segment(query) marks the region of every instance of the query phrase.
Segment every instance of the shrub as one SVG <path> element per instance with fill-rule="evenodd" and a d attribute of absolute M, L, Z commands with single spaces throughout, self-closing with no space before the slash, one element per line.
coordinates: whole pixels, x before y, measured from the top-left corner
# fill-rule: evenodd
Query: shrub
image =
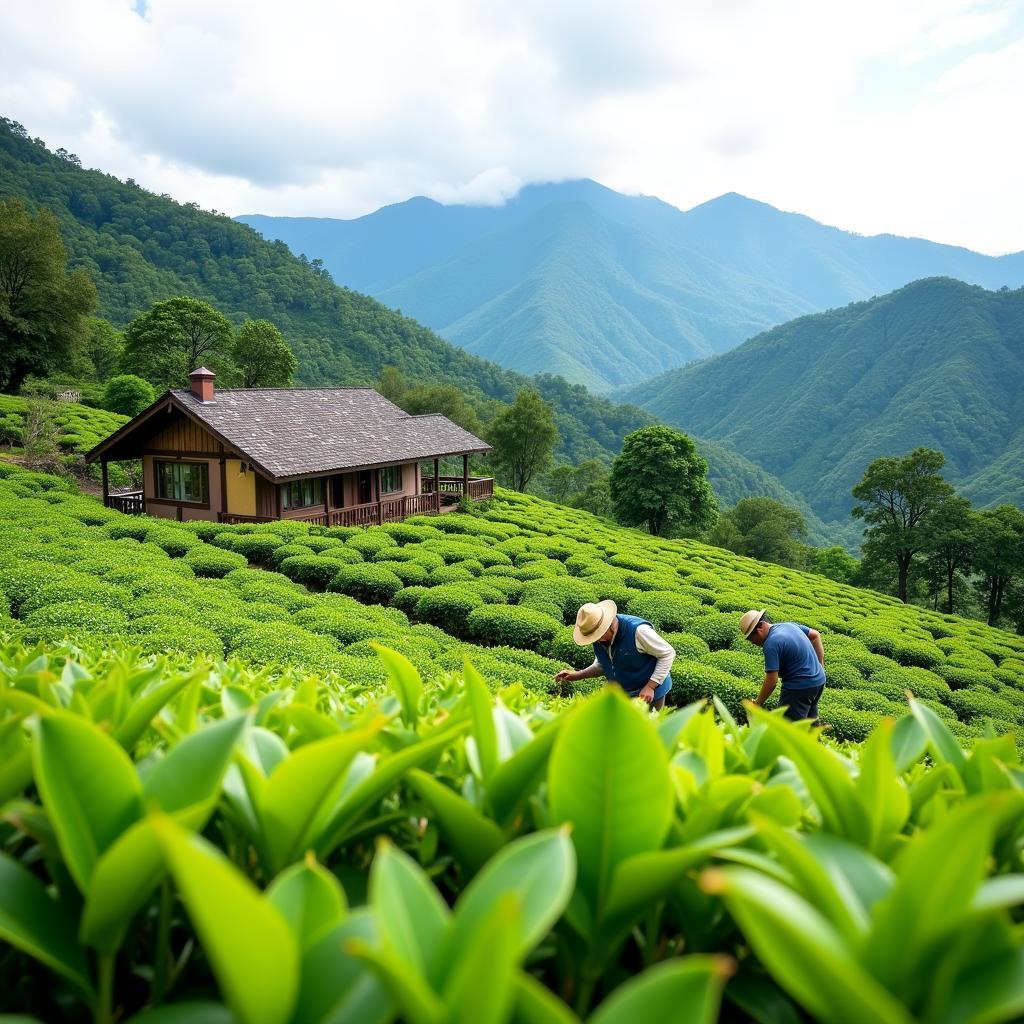
<path fill-rule="evenodd" d="M 705 655 L 699 659 L 701 663 L 715 668 L 741 679 L 749 679 L 759 683 L 763 682 L 764 672 L 763 659 L 755 655 L 729 650 L 716 650 Z"/>
<path fill-rule="evenodd" d="M 738 621 L 734 615 L 722 613 L 710 613 L 698 616 L 690 620 L 688 627 L 688 631 L 705 641 L 711 650 L 728 648 L 737 636 Z"/>
<path fill-rule="evenodd" d="M 483 599 L 475 591 L 455 584 L 430 588 L 419 600 L 416 607 L 416 614 L 418 618 L 436 625 L 455 636 L 465 636 L 467 619 L 470 613 L 484 604 Z"/>
<path fill-rule="evenodd" d="M 331 636 L 340 644 L 347 645 L 378 637 L 383 630 L 379 627 L 375 627 L 369 621 L 358 619 L 340 612 L 333 612 L 318 608 L 310 608 L 299 612 L 292 619 L 293 624 L 314 633 Z"/>
<path fill-rule="evenodd" d="M 258 581 L 240 584 L 237 588 L 238 595 L 247 603 L 260 603 L 279 606 L 289 612 L 294 612 L 299 609 L 309 607 L 315 604 L 315 599 L 292 585 Z"/>
<path fill-rule="evenodd" d="M 316 555 L 308 554 L 290 556 L 280 563 L 279 567 L 282 573 L 298 583 L 304 584 L 321 590 L 326 589 L 339 571 L 339 563 Z"/>
<path fill-rule="evenodd" d="M 748 680 L 743 680 L 711 666 L 685 659 L 677 659 L 672 667 L 671 674 L 673 683 L 670 695 L 672 704 L 683 705 L 702 699 L 718 696 L 733 715 L 741 720 L 746 717 L 741 701 L 755 698 L 759 691 L 759 684 Z"/>
<path fill-rule="evenodd" d="M 561 625 L 560 621 L 527 607 L 511 607 L 503 605 L 489 605 L 473 610 L 467 617 L 466 623 L 469 636 L 486 643 L 509 646 L 519 648 L 536 649 L 551 640 L 558 632 Z"/>
<path fill-rule="evenodd" d="M 83 631 L 113 636 L 124 632 L 127 625 L 126 615 L 116 609 L 80 600 L 74 600 L 53 604 L 37 609 L 25 617 L 25 625 L 33 635 L 45 629 L 50 636 L 59 631 L 69 634 Z"/>
<path fill-rule="evenodd" d="M 372 563 L 363 563 L 355 565 L 341 565 L 328 586 L 329 590 L 350 595 L 358 600 L 368 603 L 387 604 L 403 587 L 401 579 L 392 571 Z"/>
<path fill-rule="evenodd" d="M 180 558 L 202 543 L 197 537 L 185 531 L 171 527 L 161 527 L 150 528 L 146 535 L 146 542 L 154 545 L 170 557 Z"/>
<path fill-rule="evenodd" d="M 936 673 L 946 680 L 951 690 L 957 690 L 973 688 L 984 689 L 991 689 L 993 685 L 993 678 L 989 672 L 979 671 L 947 665 L 936 666 Z"/>
<path fill-rule="evenodd" d="M 128 604 L 129 596 L 124 590 L 100 580 L 77 575 L 41 586 L 21 603 L 19 614 L 23 617 L 40 608 L 70 601 L 78 601 L 123 611 Z"/>
<path fill-rule="evenodd" d="M 696 599 L 680 595 L 676 593 L 651 591 L 642 593 L 631 600 L 629 606 L 630 613 L 647 620 L 658 630 L 678 631 L 686 628 L 688 624 L 701 614 L 702 605 Z"/>
<path fill-rule="evenodd" d="M 546 651 L 549 657 L 557 661 L 568 665 L 575 669 L 582 669 L 591 665 L 595 660 L 592 645 L 580 646 L 574 640 L 572 627 L 563 627 L 552 637 L 547 646 Z"/>
<path fill-rule="evenodd" d="M 246 557 L 250 562 L 261 564 L 267 564 L 271 562 L 275 551 L 284 545 L 282 538 L 273 534 L 248 534 L 231 537 L 231 548 Z"/>
<path fill-rule="evenodd" d="M 271 561 L 275 568 L 280 569 L 283 562 L 288 558 L 295 556 L 308 556 L 312 553 L 312 549 L 307 546 L 298 544 L 284 544 L 277 547 L 274 551 L 271 557 Z"/>
<path fill-rule="evenodd" d="M 402 582 L 403 586 L 422 585 L 428 580 L 428 570 L 416 562 L 408 561 L 384 561 L 372 563 L 393 572 Z"/>
<path fill-rule="evenodd" d="M 346 540 L 346 546 L 357 551 L 365 557 L 370 558 L 382 549 L 397 546 L 395 539 L 387 534 L 373 529 L 357 533 Z"/>
<path fill-rule="evenodd" d="M 842 688 L 862 688 L 865 678 L 856 666 L 840 659 L 827 658 L 825 667 L 827 679 L 827 685 Z"/>
<path fill-rule="evenodd" d="M 407 614 L 411 614 L 415 613 L 416 607 L 421 597 L 428 592 L 429 588 L 422 586 L 408 586 L 398 591 L 391 599 L 391 606 L 399 609 Z"/>
<path fill-rule="evenodd" d="M 468 569 L 454 563 L 440 567 L 430 572 L 429 581 L 431 586 L 454 584 L 475 580 L 475 575 Z"/>
<path fill-rule="evenodd" d="M 154 654 L 173 653 L 188 657 L 206 655 L 212 658 L 222 658 L 224 651 L 223 642 L 215 631 L 193 623 L 170 620 L 163 616 L 151 616 L 133 623 L 132 645 L 139 647 L 144 654 Z"/>
<path fill-rule="evenodd" d="M 359 564 L 364 561 L 362 554 L 355 549 L 344 546 L 337 546 L 326 549 L 319 553 L 319 557 L 324 560 L 332 562 L 336 564 Z M 399 549 L 386 549 L 389 551 L 394 551 Z"/>
<path fill-rule="evenodd" d="M 664 639 L 674 647 L 678 658 L 697 661 L 709 653 L 710 649 L 708 644 L 700 638 L 690 633 L 674 632 L 667 632 L 662 634 Z"/>
<path fill-rule="evenodd" d="M 569 577 L 536 579 L 525 583 L 518 602 L 523 606 L 544 611 L 549 608 L 553 608 L 560 623 L 574 623 L 579 606 L 589 602 L 595 602 L 600 599 L 599 592 L 590 582 Z"/>
<path fill-rule="evenodd" d="M 110 378 L 106 383 L 103 395 L 103 407 L 107 410 L 130 418 L 136 416 L 156 400 L 156 396 L 153 386 L 147 381 L 133 374 L 122 374 Z"/>
<path fill-rule="evenodd" d="M 337 664 L 337 652 L 335 642 L 327 637 L 287 623 L 259 623 L 242 630 L 230 641 L 230 653 L 238 654 L 254 665 L 294 665 L 307 670 L 322 671 L 332 669 Z"/>
<path fill-rule="evenodd" d="M 203 545 L 187 552 L 183 559 L 198 576 L 217 578 L 222 578 L 232 571 L 247 566 L 248 562 L 245 556 L 232 551 L 227 551 L 207 545 Z"/>
<path fill-rule="evenodd" d="M 986 717 L 1006 723 L 1020 722 L 1024 715 L 1024 711 L 1019 711 L 1013 703 L 989 691 L 969 689 L 953 690 L 948 699 L 948 704 L 957 714 L 962 721 L 970 721 L 977 718 Z"/>

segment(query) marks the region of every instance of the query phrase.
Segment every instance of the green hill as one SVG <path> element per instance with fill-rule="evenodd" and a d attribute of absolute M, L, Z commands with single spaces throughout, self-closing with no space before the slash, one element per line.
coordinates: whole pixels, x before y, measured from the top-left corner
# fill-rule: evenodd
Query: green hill
<path fill-rule="evenodd" d="M 686 212 L 652 197 L 622 195 L 589 180 L 528 186 L 500 207 L 443 206 L 420 196 L 354 220 L 246 216 L 238 219 L 312 257 L 319 257 L 337 278 L 409 314 L 470 351 L 527 373 L 544 367 L 599 390 L 627 385 L 684 363 L 730 349 L 755 334 L 796 317 L 891 291 L 919 278 L 943 275 L 991 288 L 1024 284 L 1024 252 L 996 258 L 952 246 L 886 235 L 865 238 L 730 192 Z"/>
<path fill-rule="evenodd" d="M 726 443 L 762 467 L 803 498 L 824 519 L 844 518 L 852 505 L 850 490 L 872 459 L 927 445 L 947 455 L 947 476 L 971 498 L 985 504 L 1021 501 L 1024 453 L 1024 289 L 992 292 L 948 279 L 928 279 L 876 299 L 794 321 L 754 338 L 727 354 L 674 371 L 626 394 L 662 419 L 692 433 Z"/>
<path fill-rule="evenodd" d="M 414 382 L 443 381 L 479 397 L 511 401 L 519 388 L 532 383 L 555 407 L 561 439 L 561 455 L 576 463 L 590 457 L 607 458 L 619 451 L 623 435 L 651 421 L 638 409 L 615 405 L 546 372 L 532 380 L 462 351 L 426 328 L 366 296 L 334 284 L 325 270 L 293 256 L 283 243 L 264 241 L 255 231 L 227 217 L 176 202 L 58 156 L 32 140 L 14 123 L 0 118 L 0 198 L 17 195 L 58 215 L 72 267 L 85 269 L 99 289 L 101 314 L 121 326 L 158 300 L 186 293 L 213 303 L 236 323 L 248 317 L 269 319 L 280 327 L 299 359 L 298 381 L 310 385 L 371 384 L 385 365 L 397 365 Z"/>

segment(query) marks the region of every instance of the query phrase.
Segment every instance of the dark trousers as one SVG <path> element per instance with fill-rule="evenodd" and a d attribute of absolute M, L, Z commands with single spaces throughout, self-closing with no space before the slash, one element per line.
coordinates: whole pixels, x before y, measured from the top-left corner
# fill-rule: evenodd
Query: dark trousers
<path fill-rule="evenodd" d="M 818 701 L 824 689 L 824 685 L 813 687 L 790 689 L 783 687 L 780 694 L 779 701 L 780 706 L 786 706 L 785 717 L 792 721 L 811 719 L 817 724 L 818 718 Z"/>

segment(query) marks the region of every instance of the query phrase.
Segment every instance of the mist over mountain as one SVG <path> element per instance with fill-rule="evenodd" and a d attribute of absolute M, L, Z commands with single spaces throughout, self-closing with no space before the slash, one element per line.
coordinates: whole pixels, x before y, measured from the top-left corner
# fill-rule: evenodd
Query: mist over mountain
<path fill-rule="evenodd" d="M 730 192 L 685 212 L 653 197 L 624 195 L 585 179 L 527 187 L 501 207 L 442 205 L 421 196 L 352 220 L 243 216 L 238 219 L 312 259 L 320 258 L 337 282 L 365 292 L 425 324 L 464 349 L 523 372 L 553 372 L 599 391 L 633 384 L 690 361 L 727 351 L 753 335 L 792 319 L 893 290 L 923 277 L 946 276 L 991 289 L 1024 285 L 1024 253 L 993 257 L 925 240 L 885 235 L 862 237 Z"/>

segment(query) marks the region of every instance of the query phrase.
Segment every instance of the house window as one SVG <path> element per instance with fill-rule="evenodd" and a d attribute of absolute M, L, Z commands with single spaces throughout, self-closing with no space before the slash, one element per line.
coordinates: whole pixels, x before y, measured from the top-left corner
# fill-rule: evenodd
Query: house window
<path fill-rule="evenodd" d="M 283 508 L 293 510 L 323 504 L 323 485 L 322 477 L 290 482 L 281 486 Z"/>
<path fill-rule="evenodd" d="M 402 473 L 402 466 L 391 466 L 381 470 L 381 475 L 380 480 L 382 493 L 393 493 L 403 490 Z"/>
<path fill-rule="evenodd" d="M 209 467 L 207 463 L 157 461 L 156 466 L 157 499 L 194 504 L 209 505 Z"/>

